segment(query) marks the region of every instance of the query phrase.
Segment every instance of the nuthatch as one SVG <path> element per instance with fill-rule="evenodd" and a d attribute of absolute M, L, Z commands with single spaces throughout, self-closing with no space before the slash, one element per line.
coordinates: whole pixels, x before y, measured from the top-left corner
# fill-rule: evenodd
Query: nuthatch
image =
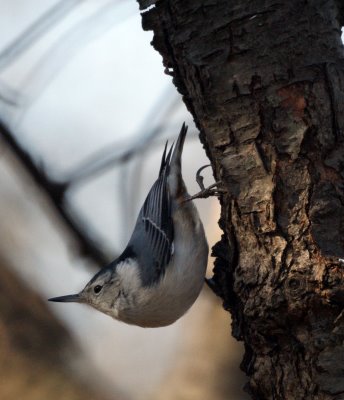
<path fill-rule="evenodd" d="M 90 281 L 80 293 L 48 299 L 56 302 L 72 302 L 85 303 L 118 320 L 143 327 L 159 327 L 172 324 L 188 310 L 198 297 L 203 285 L 208 256 L 208 246 L 203 226 L 196 208 L 188 195 L 181 173 L 181 158 L 187 127 L 183 124 L 173 152 L 173 144 L 167 154 L 167 143 L 163 154 L 158 178 L 151 188 L 139 214 L 134 230 L 127 246 L 121 256 L 99 271 Z"/>

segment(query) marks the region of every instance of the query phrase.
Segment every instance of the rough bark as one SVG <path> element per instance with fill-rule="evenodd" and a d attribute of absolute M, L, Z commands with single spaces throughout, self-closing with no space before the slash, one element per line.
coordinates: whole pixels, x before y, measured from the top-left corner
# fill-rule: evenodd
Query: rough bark
<path fill-rule="evenodd" d="M 153 46 L 161 53 L 166 70 L 172 77 L 200 131 L 200 136 L 212 164 L 216 179 L 221 181 L 228 194 L 221 197 L 222 212 L 220 223 L 224 233 L 222 239 L 212 250 L 216 256 L 214 275 L 218 293 L 233 316 L 233 335 L 245 343 L 246 352 L 242 366 L 250 378 L 248 388 L 254 399 L 344 399 L 344 318 L 341 313 L 344 305 L 343 266 L 338 258 L 344 258 L 343 228 L 344 224 L 344 52 L 340 37 L 343 9 L 340 1 L 327 0 L 275 2 L 271 0 L 198 0 L 139 0 L 144 29 L 154 31 Z"/>

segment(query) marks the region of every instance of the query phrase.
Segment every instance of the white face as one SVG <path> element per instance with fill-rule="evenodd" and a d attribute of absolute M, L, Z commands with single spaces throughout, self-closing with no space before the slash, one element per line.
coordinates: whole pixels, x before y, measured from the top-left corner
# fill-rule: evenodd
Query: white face
<path fill-rule="evenodd" d="M 100 311 L 113 316 L 114 311 L 116 308 L 116 304 L 118 300 L 121 295 L 121 283 L 115 270 L 104 270 L 94 277 L 85 287 L 80 293 L 80 297 L 82 300 L 82 302 L 90 305 Z"/>
<path fill-rule="evenodd" d="M 87 304 L 104 313 L 116 319 L 120 319 L 120 311 L 124 311 L 135 307 L 135 303 L 134 299 L 138 289 L 140 280 L 138 274 L 137 263 L 133 260 L 125 260 L 116 265 L 113 265 L 100 271 L 99 273 L 95 275 L 80 293 L 51 298 L 50 301 L 59 302 L 75 302 Z"/>

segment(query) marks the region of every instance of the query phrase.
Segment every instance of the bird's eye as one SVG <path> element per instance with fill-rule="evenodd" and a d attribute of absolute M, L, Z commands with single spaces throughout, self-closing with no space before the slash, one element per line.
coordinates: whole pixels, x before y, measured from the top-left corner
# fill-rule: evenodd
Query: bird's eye
<path fill-rule="evenodd" d="M 97 294 L 101 291 L 102 287 L 101 285 L 96 285 L 94 288 L 94 292 Z"/>

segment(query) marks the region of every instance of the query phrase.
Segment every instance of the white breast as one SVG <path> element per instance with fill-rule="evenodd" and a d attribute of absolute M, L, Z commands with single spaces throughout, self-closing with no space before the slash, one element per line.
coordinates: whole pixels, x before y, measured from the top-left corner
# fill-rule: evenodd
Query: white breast
<path fill-rule="evenodd" d="M 123 300 L 116 317 L 124 322 L 145 327 L 155 327 L 169 325 L 182 316 L 196 300 L 203 286 L 208 254 L 208 247 L 203 228 L 196 209 L 193 205 L 185 202 L 185 206 L 179 207 L 173 216 L 174 222 L 174 253 L 170 263 L 166 268 L 165 275 L 158 284 L 142 289 L 137 265 L 123 264 L 118 271 L 126 282 L 127 290 L 132 294 Z M 193 218 L 189 218 L 191 211 Z"/>

